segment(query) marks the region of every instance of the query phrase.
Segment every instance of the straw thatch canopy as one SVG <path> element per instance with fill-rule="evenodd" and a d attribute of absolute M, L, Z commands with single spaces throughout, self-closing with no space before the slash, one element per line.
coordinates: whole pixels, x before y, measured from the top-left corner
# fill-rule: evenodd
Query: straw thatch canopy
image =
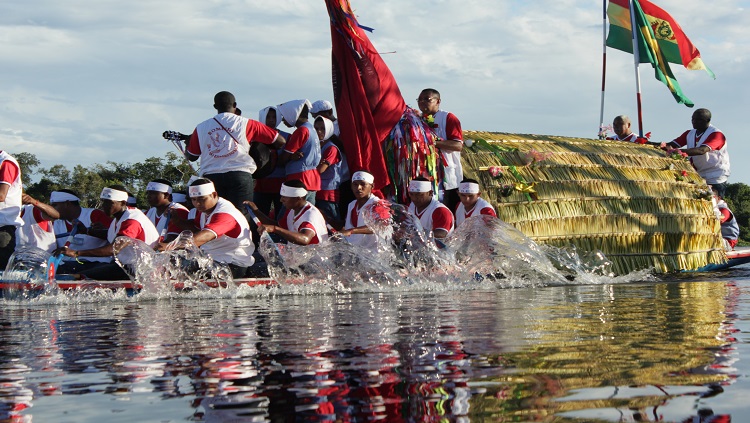
<path fill-rule="evenodd" d="M 464 148 L 462 155 L 465 177 L 479 180 L 483 190 L 482 196 L 496 207 L 499 217 L 517 228 L 536 242 L 561 247 L 572 245 L 583 251 L 602 251 L 613 263 L 613 269 L 618 275 L 652 267 L 661 273 L 697 269 L 711 263 L 725 263 L 726 257 L 720 233 L 720 224 L 713 212 L 709 187 L 685 158 L 667 157 L 664 151 L 653 146 L 617 141 L 607 141 L 564 137 L 465 131 L 464 138 L 474 140 L 473 146 Z"/>

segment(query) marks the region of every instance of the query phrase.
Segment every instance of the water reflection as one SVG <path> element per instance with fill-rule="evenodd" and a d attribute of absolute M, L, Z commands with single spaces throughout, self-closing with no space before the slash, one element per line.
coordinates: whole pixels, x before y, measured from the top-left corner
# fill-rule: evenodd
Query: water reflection
<path fill-rule="evenodd" d="M 215 422 L 238 421 L 553 421 L 614 421 L 688 421 L 721 417 L 722 398 L 737 378 L 736 308 L 749 302 L 735 283 L 683 283 L 674 283 L 459 292 L 285 296 L 242 299 L 62 304 L 51 306 L 11 304 L 0 310 L 0 419 L 11 421 L 55 421 L 62 415 L 76 415 L 76 421 L 99 421 L 120 414 L 124 421 L 166 421 L 172 419 Z"/>

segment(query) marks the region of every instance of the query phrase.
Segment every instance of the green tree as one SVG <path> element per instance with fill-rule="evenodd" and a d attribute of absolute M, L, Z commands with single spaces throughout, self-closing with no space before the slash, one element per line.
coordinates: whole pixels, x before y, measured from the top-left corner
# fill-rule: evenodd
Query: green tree
<path fill-rule="evenodd" d="M 18 163 L 21 171 L 22 182 L 24 186 L 28 186 L 31 182 L 31 177 L 34 173 L 34 169 L 40 166 L 41 162 L 39 160 L 34 154 L 25 152 L 20 152 L 18 153 L 10 154 L 14 157 Z"/>
<path fill-rule="evenodd" d="M 724 199 L 737 220 L 740 227 L 740 237 L 738 243 L 740 245 L 750 245 L 750 186 L 743 183 L 734 183 L 729 185 L 728 183 Z"/>

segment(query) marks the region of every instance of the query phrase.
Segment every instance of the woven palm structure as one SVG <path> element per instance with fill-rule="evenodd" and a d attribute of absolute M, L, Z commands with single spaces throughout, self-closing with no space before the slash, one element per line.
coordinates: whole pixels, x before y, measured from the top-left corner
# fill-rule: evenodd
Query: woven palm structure
<path fill-rule="evenodd" d="M 708 264 L 725 262 L 726 258 L 720 233 L 720 224 L 713 212 L 709 188 L 684 157 L 667 157 L 663 150 L 651 146 L 617 141 L 606 141 L 564 137 L 465 131 L 464 138 L 474 140 L 473 146 L 464 149 L 462 156 L 465 177 L 476 179 L 481 183 L 484 198 L 495 206 L 499 217 L 538 243 L 562 247 L 573 245 L 583 251 L 601 251 L 612 261 L 615 274 L 626 274 L 636 270 L 652 268 L 659 272 L 671 272 L 698 269 Z"/>

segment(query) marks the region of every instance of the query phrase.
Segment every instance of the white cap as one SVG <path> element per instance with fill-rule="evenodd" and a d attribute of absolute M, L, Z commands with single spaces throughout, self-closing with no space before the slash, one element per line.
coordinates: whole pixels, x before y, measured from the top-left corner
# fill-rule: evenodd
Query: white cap
<path fill-rule="evenodd" d="M 313 113 L 318 113 L 323 111 L 332 110 L 333 108 L 332 104 L 329 101 L 325 100 L 318 100 L 313 103 L 310 112 Z"/>

